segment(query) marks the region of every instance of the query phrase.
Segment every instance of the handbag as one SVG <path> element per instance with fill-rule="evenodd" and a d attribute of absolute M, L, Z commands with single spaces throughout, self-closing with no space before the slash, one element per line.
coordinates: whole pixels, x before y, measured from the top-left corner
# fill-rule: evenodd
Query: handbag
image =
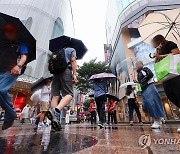
<path fill-rule="evenodd" d="M 163 82 L 171 79 L 175 77 L 180 75 L 180 54 L 174 55 L 171 54 L 169 55 L 168 56 L 164 58 L 160 61 L 154 64 L 155 71 L 158 82 L 159 81 Z"/>

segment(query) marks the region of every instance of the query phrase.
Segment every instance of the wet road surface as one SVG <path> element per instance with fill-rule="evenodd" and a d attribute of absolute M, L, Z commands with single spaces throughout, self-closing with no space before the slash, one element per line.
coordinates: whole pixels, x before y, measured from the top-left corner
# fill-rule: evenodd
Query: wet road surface
<path fill-rule="evenodd" d="M 51 126 L 47 127 L 42 131 L 37 131 L 29 124 L 21 125 L 16 122 L 13 127 L 5 131 L 0 131 L 0 154 L 57 154 L 64 153 L 71 154 L 69 153 L 88 154 L 127 154 L 144 154 L 148 153 L 161 154 L 180 154 L 180 135 L 176 131 L 179 125 L 164 125 L 162 129 L 158 130 L 151 130 L 150 125 L 138 126 L 140 125 L 130 126 L 127 124 L 112 125 L 100 130 L 96 125 L 84 124 L 78 124 L 66 125 L 61 132 L 51 132 Z M 146 140 L 139 140 L 142 135 L 149 136 L 149 140 L 146 137 Z M 146 144 L 150 144 L 147 148 Z M 141 141 L 142 141 L 143 145 L 142 147 Z M 150 143 L 147 141 L 152 141 Z M 139 142 L 141 145 L 140 147 Z"/>

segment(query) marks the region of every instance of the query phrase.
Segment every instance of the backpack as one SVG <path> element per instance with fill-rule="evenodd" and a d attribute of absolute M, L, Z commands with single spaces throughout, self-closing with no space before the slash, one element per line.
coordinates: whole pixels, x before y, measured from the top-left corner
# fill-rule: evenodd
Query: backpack
<path fill-rule="evenodd" d="M 66 60 L 65 51 L 63 48 L 62 50 L 60 50 L 57 52 L 52 53 L 49 60 L 49 65 L 48 67 L 51 74 L 58 74 L 64 72 L 68 66 L 69 65 Z"/>
<path fill-rule="evenodd" d="M 0 48 L 0 58 L 1 56 L 0 65 L 0 70 L 3 71 L 10 71 L 16 64 L 17 66 L 17 61 L 20 56 L 19 49 L 20 49 L 20 45 L 17 43 L 7 43 L 9 44 L 2 45 Z"/>

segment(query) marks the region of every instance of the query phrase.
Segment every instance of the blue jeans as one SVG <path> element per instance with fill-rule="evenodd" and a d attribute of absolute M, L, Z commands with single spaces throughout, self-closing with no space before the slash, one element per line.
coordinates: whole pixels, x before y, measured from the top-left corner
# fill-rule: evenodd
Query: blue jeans
<path fill-rule="evenodd" d="M 142 92 L 142 101 L 145 108 L 149 113 L 151 117 L 155 119 L 165 117 L 165 114 L 162 101 L 158 92 L 154 84 L 150 84 L 147 88 L 147 89 Z"/>
<path fill-rule="evenodd" d="M 16 113 L 14 109 L 13 110 L 12 100 L 8 92 L 9 90 L 13 85 L 16 81 L 18 77 L 19 76 L 13 76 L 9 73 L 11 72 L 0 72 L 0 106 L 1 106 L 4 111 L 5 109 L 5 118 L 4 120 L 5 122 L 10 121 L 14 119 L 15 119 L 16 115 Z"/>

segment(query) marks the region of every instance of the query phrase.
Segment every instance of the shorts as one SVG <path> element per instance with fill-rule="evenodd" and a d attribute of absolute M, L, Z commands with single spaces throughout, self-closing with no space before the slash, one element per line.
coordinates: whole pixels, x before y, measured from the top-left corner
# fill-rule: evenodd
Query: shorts
<path fill-rule="evenodd" d="M 73 98 L 73 90 L 72 75 L 72 70 L 68 68 L 64 71 L 65 72 L 59 74 L 55 74 L 52 81 L 51 91 L 51 95 L 54 96 L 60 96 L 61 93 L 63 97 L 67 95 L 71 95 Z"/>
<path fill-rule="evenodd" d="M 40 104 L 40 112 L 47 111 L 48 111 L 49 107 L 49 103 L 44 101 L 43 100 Z"/>

